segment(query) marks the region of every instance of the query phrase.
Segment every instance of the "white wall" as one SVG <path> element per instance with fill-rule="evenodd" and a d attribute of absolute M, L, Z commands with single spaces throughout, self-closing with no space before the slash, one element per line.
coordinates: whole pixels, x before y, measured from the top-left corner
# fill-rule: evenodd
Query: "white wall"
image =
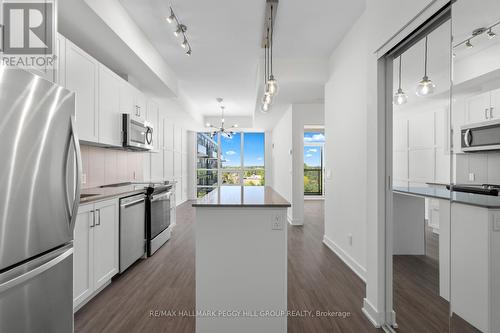
<path fill-rule="evenodd" d="M 325 242 L 365 280 L 366 274 L 366 219 L 367 161 L 366 152 L 367 138 L 366 133 L 367 103 L 366 99 L 367 89 L 366 73 L 367 69 L 367 32 L 366 20 L 360 19 L 332 55 L 330 77 L 325 87 L 325 134 L 326 138 L 325 153 L 326 182 L 325 187 Z M 352 244 L 349 238 L 352 234 Z"/>
<path fill-rule="evenodd" d="M 324 125 L 324 104 L 320 103 L 314 103 L 312 104 L 295 104 L 291 105 L 273 129 L 271 133 L 271 180 L 269 184 L 290 202 L 292 206 L 288 213 L 289 222 L 295 225 L 302 225 L 304 222 L 304 198 L 303 169 L 304 161 L 303 150 L 304 144 L 303 140 L 304 132 L 304 126 L 309 125 Z"/>
<path fill-rule="evenodd" d="M 288 201 L 292 203 L 292 185 L 291 181 L 292 171 L 292 156 L 290 153 L 292 149 L 292 107 L 290 107 L 283 115 L 274 128 L 270 136 L 271 138 L 271 154 L 272 182 L 271 186 Z M 288 208 L 288 220 L 292 219 L 292 209 Z"/>
<path fill-rule="evenodd" d="M 292 223 L 296 225 L 300 225 L 304 223 L 304 139 L 304 126 L 309 125 L 324 125 L 325 117 L 325 108 L 323 103 L 316 103 L 312 104 L 292 104 L 292 119 L 292 137 L 293 135 L 292 144 L 293 157 L 292 174 L 292 205 L 293 215 Z"/>
<path fill-rule="evenodd" d="M 334 222 L 325 231 L 330 234 L 338 227 L 341 235 L 339 252 L 345 251 L 349 257 L 358 259 L 360 266 L 366 268 L 366 297 L 363 303 L 363 311 L 375 326 L 381 326 L 385 320 L 385 152 L 385 116 L 382 110 L 384 99 L 379 96 L 379 87 L 384 86 L 384 73 L 382 64 L 378 59 L 376 51 L 406 37 L 397 35 L 417 25 L 446 2 L 442 0 L 413 1 L 409 0 L 381 0 L 367 2 L 367 8 L 339 46 L 334 50 L 331 60 L 330 80 L 325 89 L 325 130 L 327 141 L 327 149 L 326 163 L 332 166 L 332 180 L 327 180 L 325 205 L 328 210 L 325 215 Z M 346 216 L 352 218 L 343 221 L 345 209 L 331 210 L 330 205 L 333 199 L 341 194 L 334 186 L 336 177 L 340 176 L 361 186 L 356 195 L 348 188 L 346 196 L 337 198 L 346 206 L 362 212 L 355 215 L 351 213 Z M 346 140 L 344 136 L 340 142 L 335 142 L 336 130 L 344 130 L 353 122 L 352 117 L 357 120 L 360 131 L 355 127 L 350 130 L 362 136 L 361 141 L 349 133 L 349 148 L 353 139 L 352 152 L 343 152 Z M 346 232 L 354 227 L 353 245 L 346 246 Z M 341 166 L 340 170 L 336 170 L 336 165 Z M 350 159 L 343 163 L 342 158 Z M 341 169 L 344 173 L 337 175 Z M 343 94 L 337 93 L 338 88 Z M 348 256 L 343 258 L 348 262 Z M 364 179 L 361 183 L 357 179 Z"/>

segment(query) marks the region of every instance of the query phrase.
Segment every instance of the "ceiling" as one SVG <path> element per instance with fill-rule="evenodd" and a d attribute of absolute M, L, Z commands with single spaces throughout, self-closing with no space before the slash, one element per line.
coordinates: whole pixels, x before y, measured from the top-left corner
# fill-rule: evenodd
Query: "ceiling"
<path fill-rule="evenodd" d="M 169 14 L 169 2 L 162 0 L 120 0 L 123 6 L 175 73 L 179 82 L 179 89 L 195 112 L 205 115 L 218 115 L 216 97 L 224 97 L 228 116 L 252 116 L 256 109 L 260 87 L 260 73 L 259 65 L 262 61 L 263 51 L 260 46 L 262 35 L 265 5 L 265 0 L 240 1 L 228 0 L 207 1 L 195 0 L 172 0 L 171 4 L 180 21 L 188 27 L 187 35 L 193 50 L 192 57 L 187 57 L 180 46 L 181 40 L 173 36 L 173 26 L 168 24 L 165 19 Z M 310 0 L 306 2 L 296 1 L 283 1 L 279 3 L 275 31 L 275 65 L 278 70 L 280 61 L 303 59 L 310 63 L 316 59 L 323 65 L 327 66 L 327 59 L 365 7 L 365 0 L 354 0 L 347 2 L 339 0 Z M 277 77 L 281 86 L 279 103 L 283 104 L 309 100 L 316 101 L 322 97 L 327 67 L 322 70 L 313 69 L 316 78 L 307 77 L 301 85 L 301 76 L 286 75 L 281 71 L 282 78 Z"/>

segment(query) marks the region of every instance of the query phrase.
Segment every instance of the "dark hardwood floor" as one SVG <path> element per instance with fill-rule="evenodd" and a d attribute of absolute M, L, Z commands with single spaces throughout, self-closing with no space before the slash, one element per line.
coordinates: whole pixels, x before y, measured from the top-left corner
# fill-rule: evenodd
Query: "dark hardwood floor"
<path fill-rule="evenodd" d="M 114 279 L 110 285 L 75 314 L 75 332 L 157 332 L 190 333 L 195 331 L 195 318 L 190 316 L 151 316 L 151 311 L 176 310 L 195 311 L 195 269 L 194 210 L 188 202 L 177 209 L 177 224 L 173 238 L 153 256 L 147 260 L 139 261 L 124 274 Z M 289 310 L 301 310 L 330 312 L 330 316 L 301 317 L 288 317 L 288 333 L 316 332 L 351 332 L 355 333 L 378 332 L 361 313 L 362 301 L 365 294 L 365 285 L 343 262 L 322 243 L 324 227 L 323 218 L 323 201 L 305 201 L 305 225 L 301 227 L 289 227 L 288 260 L 288 302 Z M 337 311 L 337 317 L 331 316 Z"/>

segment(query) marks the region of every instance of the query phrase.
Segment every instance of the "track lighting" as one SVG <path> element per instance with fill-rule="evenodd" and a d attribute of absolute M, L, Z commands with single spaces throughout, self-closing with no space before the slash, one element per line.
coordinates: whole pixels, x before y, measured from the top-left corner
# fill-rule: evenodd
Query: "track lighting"
<path fill-rule="evenodd" d="M 269 110 L 269 104 L 262 104 L 261 109 L 261 110 L 263 113 L 267 113 Z"/>
<path fill-rule="evenodd" d="M 468 39 L 465 44 L 466 47 L 469 48 L 473 48 L 473 44 L 471 43 L 470 39 Z"/>
<path fill-rule="evenodd" d="M 490 28 L 487 33 L 487 37 L 490 39 L 492 39 L 496 37 L 496 32 L 495 34 L 492 30 L 492 28 Z"/>
<path fill-rule="evenodd" d="M 428 78 L 427 74 L 428 52 L 428 36 L 426 36 L 425 41 L 425 46 L 424 67 L 424 75 L 422 79 L 418 84 L 416 90 L 416 95 L 422 97 L 433 93 L 435 88 L 435 84 Z"/>
<path fill-rule="evenodd" d="M 182 43 L 180 44 L 182 48 L 187 49 L 186 55 L 189 56 L 192 54 L 192 50 L 186 35 L 187 30 L 187 26 L 181 23 L 175 14 L 172 8 L 170 6 L 170 14 L 166 19 L 168 23 L 174 23 L 176 24 L 174 32 L 173 32 L 176 37 L 178 37 L 182 35 L 183 39 Z"/>

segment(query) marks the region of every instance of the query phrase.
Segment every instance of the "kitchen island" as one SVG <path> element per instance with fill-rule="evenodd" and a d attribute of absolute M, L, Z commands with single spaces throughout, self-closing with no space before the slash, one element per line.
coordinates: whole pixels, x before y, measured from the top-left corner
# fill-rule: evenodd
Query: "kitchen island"
<path fill-rule="evenodd" d="M 196 325 L 196 333 L 264 332 L 287 333 L 287 210 L 291 205 L 270 187 L 223 186 L 214 190 L 193 204 L 196 209 Z"/>

